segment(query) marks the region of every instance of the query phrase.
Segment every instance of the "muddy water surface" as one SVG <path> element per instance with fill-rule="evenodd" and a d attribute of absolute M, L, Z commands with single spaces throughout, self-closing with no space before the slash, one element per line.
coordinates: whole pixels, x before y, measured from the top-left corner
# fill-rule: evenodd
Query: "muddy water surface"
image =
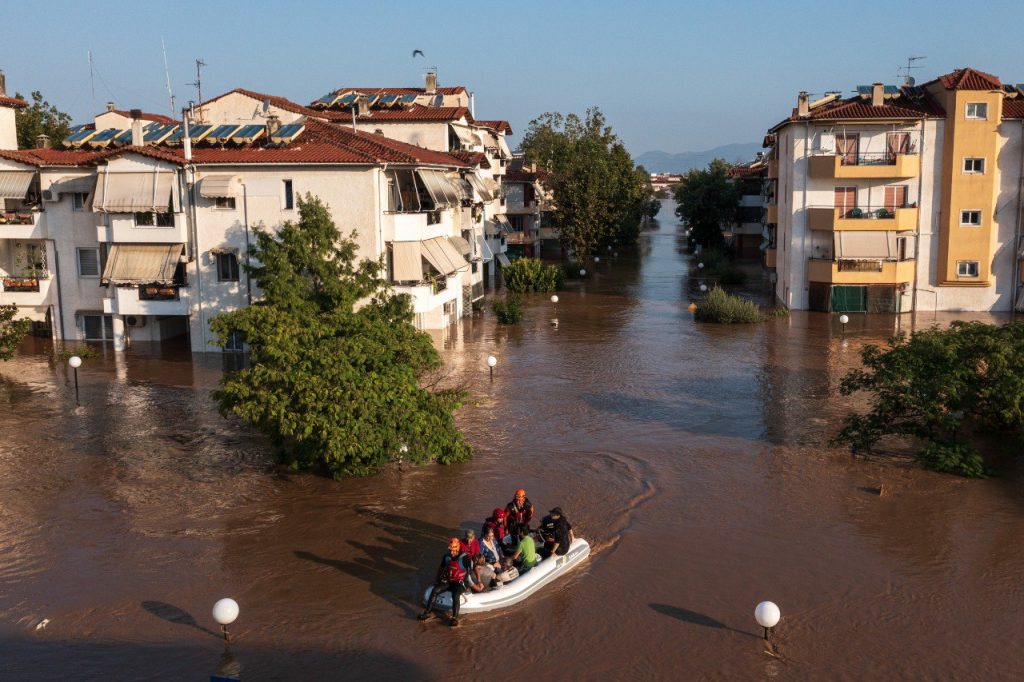
<path fill-rule="evenodd" d="M 202 679 L 217 670 L 243 669 L 244 679 L 466 679 L 488 670 L 503 677 L 598 679 L 865 679 L 896 678 L 1020 679 L 1019 631 L 1024 605 L 1024 484 L 1016 470 L 983 482 L 925 473 L 893 459 L 856 460 L 825 445 L 845 409 L 834 388 L 861 348 L 913 323 L 884 317 L 856 318 L 844 334 L 826 315 L 800 314 L 752 327 L 700 326 L 685 309 L 699 282 L 691 278 L 671 213 L 666 208 L 659 227 L 644 235 L 639 253 L 602 259 L 592 280 L 571 284 L 556 307 L 541 295 L 529 301 L 522 326 L 499 329 L 488 314 L 436 338 L 455 381 L 465 381 L 473 396 L 460 421 L 479 454 L 467 465 L 396 469 L 371 478 L 339 482 L 271 471 L 264 440 L 217 416 L 209 396 L 223 369 L 220 357 L 192 358 L 177 350 L 135 348 L 125 359 L 108 352 L 81 369 L 82 407 L 75 407 L 73 384 L 35 348 L 0 367 L 0 674 L 3 679 Z M 585 567 L 506 612 L 466 618 L 458 630 L 414 620 L 415 598 L 428 583 L 448 536 L 461 527 L 474 526 L 523 486 L 540 509 L 560 504 L 596 551 Z M 208 609 L 225 594 L 241 603 L 232 656 L 225 656 Z M 752 616 L 754 604 L 768 597 L 783 608 L 773 656 L 766 653 Z M 500 359 L 491 383 L 483 359 L 492 352 Z M 758 269 L 752 267 L 751 294 L 763 289 Z M 948 323 L 928 314 L 913 324 Z"/>

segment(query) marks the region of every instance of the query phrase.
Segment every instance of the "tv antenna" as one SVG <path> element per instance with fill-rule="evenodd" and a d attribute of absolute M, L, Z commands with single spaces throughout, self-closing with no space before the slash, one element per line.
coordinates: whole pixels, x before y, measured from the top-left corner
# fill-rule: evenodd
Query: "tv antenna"
<path fill-rule="evenodd" d="M 169 99 L 170 109 L 172 118 L 176 116 L 175 97 L 173 93 L 169 72 L 165 43 L 163 37 L 161 37 L 161 42 L 165 72 L 165 79 L 166 87 Z"/>
<path fill-rule="evenodd" d="M 904 86 L 914 86 L 916 81 L 912 75 L 912 70 L 923 68 L 923 66 L 914 63 L 928 58 L 925 56 L 908 56 L 906 65 L 898 67 L 897 72 L 897 78 L 902 80 Z"/>
<path fill-rule="evenodd" d="M 203 115 L 201 106 L 203 101 L 202 97 L 201 72 L 201 68 L 207 65 L 201 58 L 195 60 L 196 68 L 196 81 L 190 84 L 197 89 L 197 100 L 200 106 L 199 113 L 199 119 L 201 120 Z"/>
<path fill-rule="evenodd" d="M 87 53 L 88 57 L 88 61 L 90 72 L 90 84 L 91 90 L 93 111 L 96 110 L 95 87 L 95 69 L 93 60 L 92 51 L 89 49 Z"/>

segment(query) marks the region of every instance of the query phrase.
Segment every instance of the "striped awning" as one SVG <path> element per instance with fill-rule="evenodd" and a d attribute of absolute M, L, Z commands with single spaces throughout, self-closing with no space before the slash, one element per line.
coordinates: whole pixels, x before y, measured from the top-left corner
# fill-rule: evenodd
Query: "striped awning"
<path fill-rule="evenodd" d="M 236 176 L 227 174 L 221 174 L 219 175 L 210 175 L 203 178 L 200 184 L 200 195 L 205 198 L 226 198 L 236 196 L 235 187 Z"/>
<path fill-rule="evenodd" d="M 447 208 L 459 205 L 460 201 L 458 192 L 442 172 L 430 169 L 417 170 L 417 174 L 430 195 L 436 208 Z"/>
<path fill-rule="evenodd" d="M 102 284 L 127 284 L 146 283 L 173 284 L 175 272 L 179 264 L 184 244 L 115 244 L 111 246 L 101 280 Z"/>
<path fill-rule="evenodd" d="M 438 237 L 421 242 L 422 254 L 424 259 L 440 273 L 446 275 L 450 275 L 460 270 L 469 268 L 469 264 L 447 238 Z"/>
<path fill-rule="evenodd" d="M 98 173 L 92 210 L 96 212 L 115 213 L 151 212 L 165 212 L 170 210 L 175 173 L 171 171 L 155 172 L 102 172 Z"/>
<path fill-rule="evenodd" d="M 513 155 L 505 140 L 503 135 L 498 136 L 498 144 L 499 148 L 502 158 L 508 159 L 512 159 Z"/>
<path fill-rule="evenodd" d="M 51 190 L 64 195 L 78 193 L 87 194 L 94 191 L 96 180 L 94 175 L 76 177 L 74 176 L 63 176 L 51 185 Z"/>
<path fill-rule="evenodd" d="M 469 241 L 460 236 L 454 236 L 447 238 L 461 255 L 468 257 L 472 252 L 472 247 Z"/>
<path fill-rule="evenodd" d="M 0 198 L 21 199 L 25 199 L 36 171 L 0 171 Z"/>
<path fill-rule="evenodd" d="M 421 243 L 417 241 L 411 242 L 392 242 L 392 277 L 394 282 L 420 282 L 423 278 L 423 269 Z"/>
<path fill-rule="evenodd" d="M 482 139 L 469 127 L 452 123 L 451 127 L 462 144 L 468 147 L 477 146 L 482 146 Z"/>
<path fill-rule="evenodd" d="M 492 190 L 488 188 L 478 174 L 474 173 L 467 173 L 466 178 L 472 187 L 480 197 L 482 201 L 490 201 L 495 198 Z"/>

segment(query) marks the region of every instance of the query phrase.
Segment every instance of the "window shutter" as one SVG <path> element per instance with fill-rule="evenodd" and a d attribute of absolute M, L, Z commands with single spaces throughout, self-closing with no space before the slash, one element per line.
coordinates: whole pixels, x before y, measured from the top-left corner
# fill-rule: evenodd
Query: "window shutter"
<path fill-rule="evenodd" d="M 97 249 L 88 248 L 78 249 L 79 271 L 80 276 L 93 277 L 100 277 L 100 272 L 99 254 Z"/>

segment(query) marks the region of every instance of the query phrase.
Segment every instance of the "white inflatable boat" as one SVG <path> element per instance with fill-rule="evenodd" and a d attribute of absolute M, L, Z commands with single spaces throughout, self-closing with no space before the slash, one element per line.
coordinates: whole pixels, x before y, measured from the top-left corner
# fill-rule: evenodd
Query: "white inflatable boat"
<path fill-rule="evenodd" d="M 562 556 L 553 556 L 543 560 L 531 569 L 517 578 L 498 587 L 481 593 L 464 592 L 461 597 L 460 615 L 506 607 L 524 600 L 542 587 L 584 561 L 590 555 L 590 544 L 582 538 L 576 538 L 572 543 L 568 552 Z M 434 609 L 441 611 L 451 611 L 451 592 L 445 592 L 438 596 Z M 428 603 L 432 587 L 428 587 L 423 596 L 424 606 Z"/>

